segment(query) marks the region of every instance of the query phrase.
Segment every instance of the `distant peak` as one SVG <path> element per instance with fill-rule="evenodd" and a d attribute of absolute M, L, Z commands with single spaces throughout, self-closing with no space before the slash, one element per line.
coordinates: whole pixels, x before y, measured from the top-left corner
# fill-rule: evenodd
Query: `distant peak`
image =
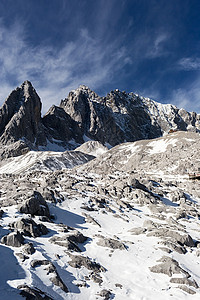
<path fill-rule="evenodd" d="M 27 86 L 31 86 L 32 88 L 32 83 L 30 81 L 26 80 L 22 83 L 21 87 Z"/>
<path fill-rule="evenodd" d="M 87 86 L 85 85 L 84 85 L 80 85 L 78 89 L 89 90 L 91 89 Z"/>

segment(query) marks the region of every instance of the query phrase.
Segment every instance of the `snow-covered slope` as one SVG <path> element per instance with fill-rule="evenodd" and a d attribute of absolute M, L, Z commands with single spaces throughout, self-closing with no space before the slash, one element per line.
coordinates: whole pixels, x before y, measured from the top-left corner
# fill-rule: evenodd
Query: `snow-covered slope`
<path fill-rule="evenodd" d="M 0 276 L 1 282 L 1 294 L 5 300 L 21 299 L 20 292 L 37 295 L 39 299 L 73 300 L 102 299 L 152 300 L 158 298 L 162 300 L 174 299 L 197 300 L 200 296 L 200 271 L 199 267 L 200 245 L 200 230 L 199 226 L 200 206 L 200 194 L 199 181 L 192 181 L 188 179 L 187 171 L 198 169 L 199 134 L 177 132 L 161 138 L 124 144 L 115 147 L 83 165 L 69 169 L 63 168 L 57 153 L 28 153 L 9 164 L 0 167 L 0 198 L 1 204 L 0 233 L 1 237 L 0 254 L 0 264 L 6 267 Z M 42 161 L 41 170 L 32 168 L 38 158 Z M 44 161 L 51 159 L 51 163 L 44 167 Z M 29 166 L 25 173 L 25 165 Z"/>
<path fill-rule="evenodd" d="M 107 147 L 103 146 L 100 142 L 96 141 L 88 141 L 86 142 L 79 147 L 74 150 L 76 151 L 80 151 L 84 153 L 92 155 L 96 157 L 101 155 L 107 151 L 108 149 Z"/>
<path fill-rule="evenodd" d="M 52 171 L 75 167 L 77 165 L 83 164 L 90 160 L 94 158 L 94 156 L 77 151 L 54 152 L 52 151 L 30 151 L 25 154 L 20 156 L 15 157 L 6 159 L 0 162 L 0 174 L 7 174 L 12 173 L 16 174 L 24 172 L 41 171 L 45 172 L 46 171 Z"/>

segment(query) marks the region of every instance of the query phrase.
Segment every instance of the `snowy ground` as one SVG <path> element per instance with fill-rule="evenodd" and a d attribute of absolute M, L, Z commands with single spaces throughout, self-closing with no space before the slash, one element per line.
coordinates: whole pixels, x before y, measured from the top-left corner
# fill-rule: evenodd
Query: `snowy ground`
<path fill-rule="evenodd" d="M 6 182 L 18 182 L 18 187 L 15 191 L 16 195 L 23 195 L 24 202 L 26 189 L 39 190 L 48 203 L 51 215 L 55 215 L 55 220 L 51 222 L 43 222 L 38 215 L 33 218 L 36 223 L 43 223 L 48 229 L 48 234 L 37 237 L 25 237 L 25 243 L 32 242 L 36 251 L 23 260 L 16 254 L 23 253 L 23 247 L 12 247 L 0 244 L 0 263 L 1 267 L 0 280 L 0 298 L 6 300 L 22 299 L 17 288 L 21 283 L 39 289 L 56 300 L 66 299 L 79 300 L 107 299 L 100 292 L 105 289 L 110 292 L 110 299 L 144 300 L 193 299 L 200 299 L 200 292 L 199 288 L 187 284 L 173 283 L 171 279 L 186 278 L 184 273 L 173 273 L 171 277 L 163 273 L 153 273 L 150 268 L 159 264 L 158 260 L 165 256 L 176 260 L 181 268 L 190 274 L 188 279 L 200 285 L 199 251 L 200 231 L 199 221 L 200 211 L 199 182 L 189 182 L 186 175 L 180 174 L 167 174 L 161 169 L 156 172 L 149 170 L 149 163 L 144 177 L 136 169 L 134 172 L 109 169 L 103 175 L 102 170 L 104 164 L 108 165 L 110 153 L 113 149 L 102 155 L 101 166 L 94 172 L 95 161 L 91 161 L 87 165 L 68 170 L 38 172 L 25 174 L 21 158 L 17 158 L 19 164 L 13 168 L 11 161 L 5 170 L 1 166 L 1 183 L 0 188 L 2 201 L 8 196 Z M 89 238 L 83 243 L 78 243 L 81 252 L 71 251 L 50 241 L 51 237 L 65 237 L 66 233 L 62 229 L 64 225 L 74 228 Z M 96 282 L 92 277 L 92 271 L 83 266 L 79 268 L 70 266 L 71 255 L 77 255 L 90 258 L 94 262 L 99 263 L 106 270 L 98 273 L 101 283 Z M 0 231 L 1 237 L 10 232 L 9 224 L 23 217 L 27 218 L 26 214 L 19 213 L 18 205 L 2 207 L 4 213 L 0 221 Z M 33 260 L 50 260 L 70 292 L 65 293 L 62 289 L 51 282 L 52 273 L 47 275 L 46 266 L 42 265 L 35 267 L 30 266 Z M 174 142 L 169 142 L 166 146 L 166 141 L 151 141 L 146 148 L 148 155 L 162 154 L 162 148 L 166 150 L 168 145 L 174 146 L 178 142 L 173 138 Z M 174 237 L 161 236 L 165 229 L 175 234 L 190 235 L 194 242 L 193 246 L 182 245 L 176 241 Z M 138 154 L 139 144 L 126 144 L 134 155 Z M 104 245 L 105 240 L 113 240 L 119 242 L 120 247 Z M 170 241 L 179 247 L 184 247 L 186 253 L 179 253 L 170 245 Z M 56 201 L 49 201 L 45 191 L 54 191 Z M 121 152 L 127 150 L 125 143 L 120 149 L 123 160 L 127 163 L 127 154 Z M 24 166 L 33 158 L 30 153 L 24 159 Z M 144 222 L 156 224 L 156 228 L 148 229 Z M 181 218 L 177 217 L 182 211 L 187 215 Z M 9 178 L 3 175 L 4 171 L 11 174 Z M 20 189 L 23 182 L 23 194 Z M 139 180 L 140 186 L 134 179 Z M 16 168 L 17 172 L 12 172 Z"/>

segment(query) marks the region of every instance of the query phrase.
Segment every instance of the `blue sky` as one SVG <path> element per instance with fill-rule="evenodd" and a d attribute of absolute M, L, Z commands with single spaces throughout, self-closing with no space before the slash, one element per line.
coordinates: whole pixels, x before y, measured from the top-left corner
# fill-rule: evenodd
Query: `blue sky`
<path fill-rule="evenodd" d="M 61 99 L 67 97 L 69 91 L 76 88 L 81 84 L 85 84 L 102 96 L 116 88 L 130 92 L 134 92 L 162 103 L 171 103 L 188 110 L 200 113 L 200 0 L 194 0 L 41 0 L 0 0 L 0 103 L 2 103 L 11 91 L 25 80 L 30 80 L 41 98 L 44 112 L 53 104 L 59 104 Z"/>

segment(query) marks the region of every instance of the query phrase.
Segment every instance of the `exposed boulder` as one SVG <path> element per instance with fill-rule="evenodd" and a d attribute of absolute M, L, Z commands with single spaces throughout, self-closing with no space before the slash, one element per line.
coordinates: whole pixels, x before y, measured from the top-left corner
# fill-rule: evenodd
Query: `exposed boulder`
<path fill-rule="evenodd" d="M 34 253 L 35 253 L 35 249 L 33 245 L 33 243 L 29 242 L 31 243 L 27 243 L 23 248 L 23 250 L 26 254 L 31 255 Z"/>
<path fill-rule="evenodd" d="M 165 256 L 164 256 L 157 262 L 161 262 L 161 264 L 151 267 L 150 268 L 151 272 L 158 273 L 162 273 L 167 275 L 171 277 L 172 277 L 173 274 L 182 274 L 186 276 L 186 277 L 190 277 L 190 274 L 182 268 L 179 265 L 177 261 L 169 257 Z"/>
<path fill-rule="evenodd" d="M 79 255 L 73 255 L 69 253 L 66 253 L 70 256 L 71 260 L 70 262 L 69 260 L 69 265 L 75 268 L 81 268 L 83 266 L 89 270 L 91 270 L 95 272 L 105 272 L 106 270 L 105 268 L 98 263 L 91 261 L 92 260 L 88 257 L 86 257 Z"/>
<path fill-rule="evenodd" d="M 28 285 L 20 285 L 17 287 L 20 291 L 20 295 L 22 295 L 22 297 L 26 297 L 26 300 L 53 300 L 53 298 L 48 295 L 40 290 L 40 289 L 27 286 Z"/>
<path fill-rule="evenodd" d="M 54 236 L 48 240 L 50 241 L 50 242 L 67 248 L 67 250 L 73 250 L 71 251 L 81 252 L 81 251 L 78 245 L 80 243 L 84 243 L 87 239 L 87 237 L 83 235 L 83 234 L 76 230 L 72 230 L 63 236 Z"/>
<path fill-rule="evenodd" d="M 126 248 L 126 247 L 123 243 L 118 240 L 110 238 L 106 238 L 100 235 L 98 235 L 99 241 L 98 240 L 97 245 L 104 247 L 107 247 L 115 250 L 117 249 L 121 250 L 125 250 Z"/>
<path fill-rule="evenodd" d="M 110 299 L 112 294 L 109 290 L 104 289 L 100 291 L 99 296 L 104 298 L 104 300 L 109 300 Z"/>
<path fill-rule="evenodd" d="M 190 235 L 185 233 L 186 234 L 180 234 L 179 232 L 171 230 L 166 228 L 161 227 L 158 229 L 154 229 L 147 234 L 147 236 L 151 236 L 162 237 L 165 239 L 169 238 L 170 240 L 170 242 L 174 242 L 177 243 L 182 246 L 195 247 L 195 243 L 194 242 Z"/>
<path fill-rule="evenodd" d="M 2 210 L 0 210 L 0 217 L 1 219 L 4 213 L 4 211 Z"/>
<path fill-rule="evenodd" d="M 47 271 L 47 275 L 52 274 L 53 276 L 49 278 L 52 283 L 57 286 L 61 288 L 64 292 L 68 293 L 68 291 L 69 291 L 67 287 L 64 283 L 57 271 L 55 266 L 50 261 L 46 260 L 34 260 L 31 262 L 31 266 L 34 268 L 40 266 L 48 266 L 44 269 Z"/>
<path fill-rule="evenodd" d="M 24 243 L 24 239 L 22 235 L 17 231 L 18 232 L 13 232 L 7 235 L 2 237 L 1 239 L 1 243 L 7 245 L 7 246 L 16 247 L 21 247 Z"/>
<path fill-rule="evenodd" d="M 48 206 L 46 202 L 40 193 L 36 191 L 34 191 L 34 193 L 26 200 L 25 200 L 19 208 L 19 211 L 22 213 L 34 215 L 42 216 L 46 216 L 49 218 L 50 218 L 50 214 Z"/>
<path fill-rule="evenodd" d="M 38 236 L 44 235 L 48 233 L 48 230 L 45 225 L 41 224 L 37 224 L 35 221 L 30 218 L 23 218 L 11 224 L 11 228 L 16 229 L 21 233 L 24 235 L 29 236 L 36 237 L 40 237 Z"/>
<path fill-rule="evenodd" d="M 197 289 L 198 287 L 199 289 L 199 287 L 195 280 L 193 280 L 186 278 L 174 278 L 174 277 L 170 279 L 170 281 L 171 283 L 184 284 L 191 286 Z"/>

